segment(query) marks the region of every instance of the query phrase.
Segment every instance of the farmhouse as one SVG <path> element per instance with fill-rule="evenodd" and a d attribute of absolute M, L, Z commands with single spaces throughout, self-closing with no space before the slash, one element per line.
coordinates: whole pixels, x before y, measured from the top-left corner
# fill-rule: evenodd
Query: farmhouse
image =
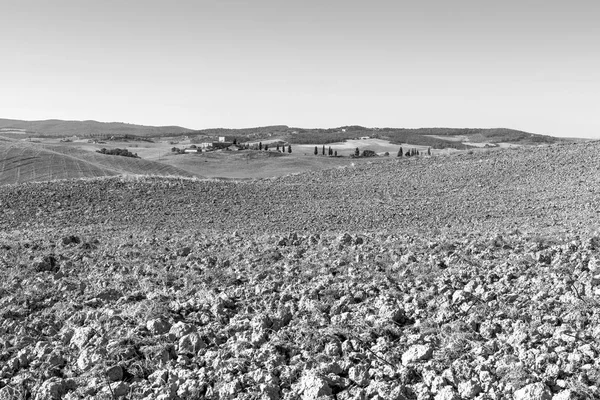
<path fill-rule="evenodd" d="M 204 150 L 208 150 L 221 149 L 227 148 L 233 145 L 233 143 L 231 142 L 206 142 L 200 144 L 199 147 Z"/>

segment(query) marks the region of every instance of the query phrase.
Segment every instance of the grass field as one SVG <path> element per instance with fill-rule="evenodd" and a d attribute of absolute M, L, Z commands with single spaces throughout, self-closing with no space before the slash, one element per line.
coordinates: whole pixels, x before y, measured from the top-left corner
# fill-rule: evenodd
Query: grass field
<path fill-rule="evenodd" d="M 44 145 L 19 142 L 0 141 L 0 185 L 39 181 L 79 178 L 92 178 L 104 176 L 131 175 L 194 176 L 187 172 L 168 165 L 146 160 L 115 156 L 104 155 L 93 152 L 87 152 L 73 147 Z"/>

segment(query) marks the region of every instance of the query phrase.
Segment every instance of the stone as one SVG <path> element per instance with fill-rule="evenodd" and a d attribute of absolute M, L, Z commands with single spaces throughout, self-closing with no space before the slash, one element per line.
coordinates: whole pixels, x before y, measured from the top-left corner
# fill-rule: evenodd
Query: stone
<path fill-rule="evenodd" d="M 169 378 L 169 371 L 165 369 L 159 369 L 154 372 L 148 376 L 148 381 L 152 383 L 153 386 L 158 387 L 162 386 L 166 384 Z"/>
<path fill-rule="evenodd" d="M 66 246 L 73 244 L 77 244 L 81 243 L 81 241 L 80 237 L 74 235 L 70 235 L 62 238 L 62 240 L 61 240 L 63 245 Z"/>
<path fill-rule="evenodd" d="M 180 338 L 179 343 L 178 350 L 178 354 L 191 354 L 195 355 L 199 350 L 206 347 L 205 343 L 203 342 L 198 333 L 194 332 L 186 335 Z"/>
<path fill-rule="evenodd" d="M 103 357 L 99 354 L 90 349 L 84 349 L 80 354 L 77 360 L 77 367 L 83 371 L 86 371 L 90 369 L 95 365 L 99 363 L 103 360 Z"/>
<path fill-rule="evenodd" d="M 567 390 L 563 390 L 556 394 L 552 397 L 552 400 L 574 400 L 578 399 L 578 396 L 572 390 L 566 389 Z"/>
<path fill-rule="evenodd" d="M 414 362 L 427 360 L 431 358 L 433 353 L 433 349 L 431 345 L 427 344 L 422 345 L 414 345 L 410 347 L 407 351 L 403 353 L 402 358 L 402 365 L 406 366 Z"/>
<path fill-rule="evenodd" d="M 54 255 L 48 255 L 44 257 L 38 257 L 34 259 L 33 264 L 34 267 L 37 272 L 53 272 L 55 273 L 59 271 L 60 267 L 58 261 Z"/>
<path fill-rule="evenodd" d="M 368 385 L 370 381 L 368 371 L 368 367 L 364 365 L 358 365 L 350 368 L 348 374 L 349 379 L 356 383 L 358 385 L 363 387 Z"/>
<path fill-rule="evenodd" d="M 328 396 L 332 395 L 332 390 L 328 383 L 324 379 L 313 372 L 308 372 L 301 377 L 299 384 L 299 390 L 302 395 L 302 400 L 315 400 L 322 396 Z"/>
<path fill-rule="evenodd" d="M 271 383 L 267 384 L 260 384 L 259 387 L 260 392 L 263 398 L 267 400 L 276 400 L 280 399 L 280 391 L 279 386 Z"/>
<path fill-rule="evenodd" d="M 459 394 L 462 398 L 471 399 L 475 398 L 478 394 L 482 392 L 482 388 L 480 387 L 478 383 L 472 380 L 469 380 L 464 382 L 459 383 L 458 390 Z"/>
<path fill-rule="evenodd" d="M 80 351 L 84 347 L 93 335 L 95 331 L 89 327 L 81 327 L 75 329 L 73 335 L 70 340 L 70 345 L 77 347 Z"/>
<path fill-rule="evenodd" d="M 25 394 L 23 390 L 23 389 L 18 388 L 15 386 L 6 386 L 2 388 L 0 388 L 0 400 L 15 400 L 25 398 Z"/>
<path fill-rule="evenodd" d="M 552 395 L 549 389 L 542 382 L 538 382 L 527 385 L 519 390 L 515 391 L 513 396 L 514 400 L 552 400 Z"/>
<path fill-rule="evenodd" d="M 434 400 L 460 400 L 460 398 L 456 392 L 455 392 L 454 388 L 448 385 L 449 386 L 445 386 L 439 390 L 437 394 L 435 395 Z"/>
<path fill-rule="evenodd" d="M 228 398 L 232 398 L 242 389 L 242 385 L 238 379 L 234 379 L 226 382 L 219 386 L 218 393 L 220 397 L 219 398 L 227 399 Z"/>
<path fill-rule="evenodd" d="M 177 255 L 180 257 L 186 257 L 191 253 L 192 249 L 188 246 L 187 246 L 178 250 Z"/>
<path fill-rule="evenodd" d="M 266 315 L 264 314 L 258 314 L 252 319 L 251 324 L 252 327 L 254 331 L 261 331 L 265 329 L 267 329 L 271 327 L 272 323 L 271 319 Z"/>
<path fill-rule="evenodd" d="M 195 327 L 193 325 L 180 321 L 171 326 L 170 330 L 169 331 L 169 337 L 172 341 L 173 340 L 179 339 L 185 335 L 195 331 Z"/>
<path fill-rule="evenodd" d="M 170 324 L 166 321 L 162 320 L 164 319 L 156 318 L 158 319 L 153 319 L 148 321 L 146 325 L 146 327 L 150 332 L 151 333 L 155 335 L 162 334 L 169 332 L 170 328 L 171 328 Z"/>
<path fill-rule="evenodd" d="M 339 356 L 341 353 L 341 346 L 339 342 L 328 342 L 325 346 L 325 354 L 326 354 L 333 357 L 334 356 Z"/>
<path fill-rule="evenodd" d="M 122 367 L 118 365 L 116 365 L 111 367 L 106 370 L 106 375 L 109 381 L 113 382 L 120 381 L 123 379 L 123 375 L 124 375 Z"/>
<path fill-rule="evenodd" d="M 111 384 L 110 387 L 112 390 L 112 394 L 116 397 L 124 396 L 128 394 L 130 389 L 130 387 L 128 383 L 124 382 L 119 382 L 115 384 Z"/>
<path fill-rule="evenodd" d="M 61 399 L 66 391 L 66 387 L 63 379 L 54 377 L 43 382 L 39 388 L 35 393 L 35 400 L 48 400 Z"/>

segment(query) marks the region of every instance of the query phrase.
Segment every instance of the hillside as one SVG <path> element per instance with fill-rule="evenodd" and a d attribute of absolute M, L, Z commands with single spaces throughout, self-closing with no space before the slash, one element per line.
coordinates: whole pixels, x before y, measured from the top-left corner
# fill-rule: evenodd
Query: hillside
<path fill-rule="evenodd" d="M 176 126 L 155 127 L 113 122 L 48 120 L 44 121 L 28 121 L 0 119 L 0 135 L 9 135 L 14 138 L 25 136 L 48 137 L 64 137 L 69 136 L 90 137 L 133 136 L 143 138 L 174 137 L 186 135 L 192 137 L 195 143 L 215 140 L 221 135 L 241 142 L 277 139 L 293 144 L 328 144 L 366 136 L 388 140 L 395 144 L 408 143 L 412 145 L 426 146 L 439 149 L 451 148 L 464 149 L 471 147 L 466 142 L 495 144 L 506 143 L 521 145 L 534 145 L 560 143 L 566 139 L 503 128 L 486 129 L 470 128 L 420 128 L 416 129 L 396 128 L 371 128 L 359 126 L 344 126 L 336 128 L 302 128 L 279 125 L 238 129 L 221 128 L 194 130 Z"/>
<path fill-rule="evenodd" d="M 566 139 L 503 128 L 485 129 L 463 128 L 420 128 L 416 129 L 394 128 L 370 128 L 359 126 L 345 126 L 337 128 L 317 129 L 294 128 L 280 125 L 246 129 L 212 129 L 196 131 L 190 134 L 213 136 L 225 136 L 243 141 L 255 141 L 260 139 L 279 138 L 293 144 L 328 144 L 367 136 L 371 138 L 387 139 L 396 144 L 409 143 L 413 145 L 427 146 L 439 149 L 450 148 L 463 149 L 470 148 L 469 144 L 463 142 L 486 143 L 493 145 L 499 143 L 507 143 L 521 145 L 534 145 L 560 143 Z"/>
<path fill-rule="evenodd" d="M 130 124 L 118 122 L 78 121 L 51 120 L 35 121 L 28 121 L 5 119 L 0 119 L 0 135 L 3 134 L 2 129 L 6 132 L 15 132 L 8 129 L 23 130 L 18 134 L 39 137 L 56 137 L 77 136 L 81 137 L 102 136 L 121 136 L 130 135 L 142 137 L 152 137 L 185 134 L 191 130 L 176 126 L 168 126 L 158 127 Z"/>
<path fill-rule="evenodd" d="M 434 400 L 552 400 L 600 398 L 600 198 L 600 141 L 423 158 L 391 159 L 281 177 L 239 182 L 156 177 L 137 178 L 115 177 L 0 186 L 0 373 L 0 398 L 189 399 L 349 400 L 353 399 Z"/>
<path fill-rule="evenodd" d="M 87 152 L 72 148 L 60 146 L 44 146 L 27 143 L 0 141 L 0 185 L 61 179 L 92 178 L 122 175 L 151 175 L 193 177 L 190 173 L 177 168 L 156 162 L 125 157 L 105 155 L 92 152 Z"/>
<path fill-rule="evenodd" d="M 357 230 L 399 229 L 406 230 L 434 231 L 456 226 L 456 229 L 485 230 L 535 229 L 541 231 L 557 226 L 578 231 L 585 228 L 595 229 L 600 200 L 593 189 L 600 186 L 600 157 L 600 141 L 583 144 L 558 145 L 491 152 L 416 159 L 391 159 L 244 183 L 183 180 L 179 181 L 155 179 L 124 184 L 116 180 L 101 180 L 92 185 L 71 182 L 24 185 L 17 190 L 25 197 L 13 216 L 2 219 L 18 226 L 28 222 L 28 207 L 36 208 L 40 205 L 35 193 L 42 188 L 55 188 L 59 198 L 63 188 L 79 193 L 78 197 L 60 200 L 62 217 L 69 216 L 64 223 L 79 227 L 97 223 L 96 217 L 109 218 L 118 224 L 125 215 L 138 227 L 151 227 L 160 222 L 178 227 L 201 225 L 225 231 L 243 229 L 254 232 Z M 145 202 L 139 195 L 154 188 L 160 188 L 145 207 L 152 217 L 145 213 L 129 215 L 128 206 Z M 96 204 L 108 206 L 112 211 L 100 214 L 84 212 L 79 208 L 99 193 L 103 194 Z M 94 163 L 105 162 L 104 167 L 114 162 L 140 163 L 144 160 L 91 154 Z M 201 203 L 203 212 L 191 219 L 180 221 L 172 216 L 201 210 L 189 206 Z M 14 188 L 0 190 L 0 196 L 10 196 Z M 48 204 L 48 218 L 53 219 L 52 204 Z"/>

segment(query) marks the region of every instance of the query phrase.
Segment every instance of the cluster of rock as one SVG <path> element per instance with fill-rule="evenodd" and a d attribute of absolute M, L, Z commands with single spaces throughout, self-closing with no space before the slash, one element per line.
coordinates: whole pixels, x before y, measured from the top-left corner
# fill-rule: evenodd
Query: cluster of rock
<path fill-rule="evenodd" d="M 211 235 L 190 231 L 184 236 L 133 229 L 97 238 L 76 232 L 52 238 L 39 233 L 1 235 L 3 280 L 0 284 L 0 399 L 77 399 L 108 398 L 147 399 L 416 399 L 420 400 L 505 399 L 529 400 L 595 398 L 600 397 L 600 324 L 600 239 L 595 236 L 557 240 L 514 232 L 499 236 L 427 237 L 388 232 L 331 234 L 318 232 L 260 236 L 241 233 Z"/>

